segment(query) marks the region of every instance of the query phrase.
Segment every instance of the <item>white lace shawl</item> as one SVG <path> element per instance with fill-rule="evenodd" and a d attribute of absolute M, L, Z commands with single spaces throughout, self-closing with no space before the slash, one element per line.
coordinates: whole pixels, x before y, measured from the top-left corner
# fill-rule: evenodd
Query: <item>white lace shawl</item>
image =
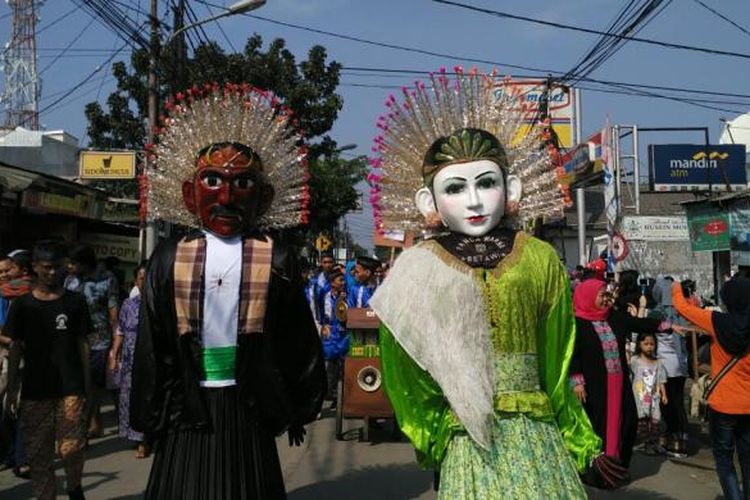
<path fill-rule="evenodd" d="M 491 356 L 490 331 L 482 292 L 472 275 L 446 263 L 428 247 L 437 243 L 426 243 L 404 251 L 370 301 L 370 305 L 407 354 L 437 382 L 454 412 L 473 440 L 486 449 L 490 447 L 493 409 L 494 373 Z"/>

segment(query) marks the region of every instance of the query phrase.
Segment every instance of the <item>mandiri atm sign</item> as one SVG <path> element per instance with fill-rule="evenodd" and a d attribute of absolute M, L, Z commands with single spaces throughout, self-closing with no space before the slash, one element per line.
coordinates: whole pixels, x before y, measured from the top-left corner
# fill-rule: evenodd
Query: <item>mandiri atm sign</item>
<path fill-rule="evenodd" d="M 649 153 L 651 169 L 652 189 L 658 191 L 716 191 L 727 190 L 727 184 L 734 190 L 747 190 L 746 159 L 746 145 L 735 145 L 672 144 L 670 145 L 649 145 Z"/>
<path fill-rule="evenodd" d="M 91 151 L 85 150 L 80 153 L 79 176 L 82 179 L 131 179 L 135 177 L 136 169 L 136 153 L 132 151 Z"/>

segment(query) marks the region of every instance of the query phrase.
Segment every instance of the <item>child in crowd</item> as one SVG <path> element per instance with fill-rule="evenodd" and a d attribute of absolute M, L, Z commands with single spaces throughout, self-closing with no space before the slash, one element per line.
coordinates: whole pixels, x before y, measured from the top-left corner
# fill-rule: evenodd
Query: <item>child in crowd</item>
<path fill-rule="evenodd" d="M 659 426 L 661 418 L 660 403 L 667 404 L 666 385 L 666 372 L 657 356 L 656 337 L 654 333 L 639 333 L 635 353 L 631 360 L 632 385 L 638 413 L 639 423 L 639 433 L 642 439 L 641 451 L 651 455 L 664 453 L 666 451 L 659 445 Z"/>
<path fill-rule="evenodd" d="M 345 276 L 338 270 L 333 270 L 329 275 L 330 288 L 323 297 L 321 321 L 321 332 L 323 349 L 327 370 L 329 396 L 332 401 L 331 409 L 337 406 L 337 386 L 343 366 L 343 359 L 349 348 L 349 337 L 341 316 L 342 307 L 345 311 L 346 305 Z"/>

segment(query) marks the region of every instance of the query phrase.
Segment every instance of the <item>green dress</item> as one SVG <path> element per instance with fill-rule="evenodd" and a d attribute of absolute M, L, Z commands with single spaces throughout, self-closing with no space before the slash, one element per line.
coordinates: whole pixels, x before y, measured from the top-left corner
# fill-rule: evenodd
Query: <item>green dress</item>
<path fill-rule="evenodd" d="M 415 447 L 420 466 L 441 470 L 440 499 L 505 498 L 587 498 L 578 475 L 601 450 L 601 443 L 566 380 L 574 345 L 575 327 L 568 277 L 555 251 L 547 244 L 524 233 L 517 233 L 512 250 L 493 270 L 471 268 L 450 254 L 436 242 L 429 240 L 404 252 L 371 302 L 383 324 L 380 337 L 384 384 L 400 426 Z"/>

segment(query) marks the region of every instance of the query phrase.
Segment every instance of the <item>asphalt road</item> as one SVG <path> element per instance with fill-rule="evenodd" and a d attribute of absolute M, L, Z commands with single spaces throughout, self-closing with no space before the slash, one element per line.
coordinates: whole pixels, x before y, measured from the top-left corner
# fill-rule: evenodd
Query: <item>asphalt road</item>
<path fill-rule="evenodd" d="M 421 471 L 415 462 L 412 448 L 407 442 L 396 439 L 390 422 L 385 421 L 380 429 L 371 429 L 369 442 L 359 441 L 361 420 L 345 421 L 345 440 L 334 440 L 334 423 L 332 412 L 325 411 L 322 419 L 308 427 L 308 439 L 302 447 L 290 449 L 283 435 L 278 442 L 289 500 L 336 499 L 434 499 L 431 471 Z M 590 490 L 591 498 L 607 500 L 634 499 L 683 499 L 710 500 L 722 498 L 705 435 L 701 435 L 699 427 L 695 426 L 691 436 L 701 436 L 693 440 L 690 458 L 679 462 L 635 454 L 631 470 L 632 482 L 626 487 L 614 492 Z M 93 441 L 88 451 L 83 481 L 84 490 L 88 499 L 133 499 L 141 497 L 150 469 L 150 459 L 135 460 L 133 448 L 116 436 L 113 413 L 110 407 L 105 422 L 110 422 L 104 437 Z M 31 496 L 28 482 L 14 477 L 10 471 L 0 472 L 0 499 L 25 499 Z M 63 489 L 62 470 L 58 468 L 60 498 L 67 498 Z"/>

